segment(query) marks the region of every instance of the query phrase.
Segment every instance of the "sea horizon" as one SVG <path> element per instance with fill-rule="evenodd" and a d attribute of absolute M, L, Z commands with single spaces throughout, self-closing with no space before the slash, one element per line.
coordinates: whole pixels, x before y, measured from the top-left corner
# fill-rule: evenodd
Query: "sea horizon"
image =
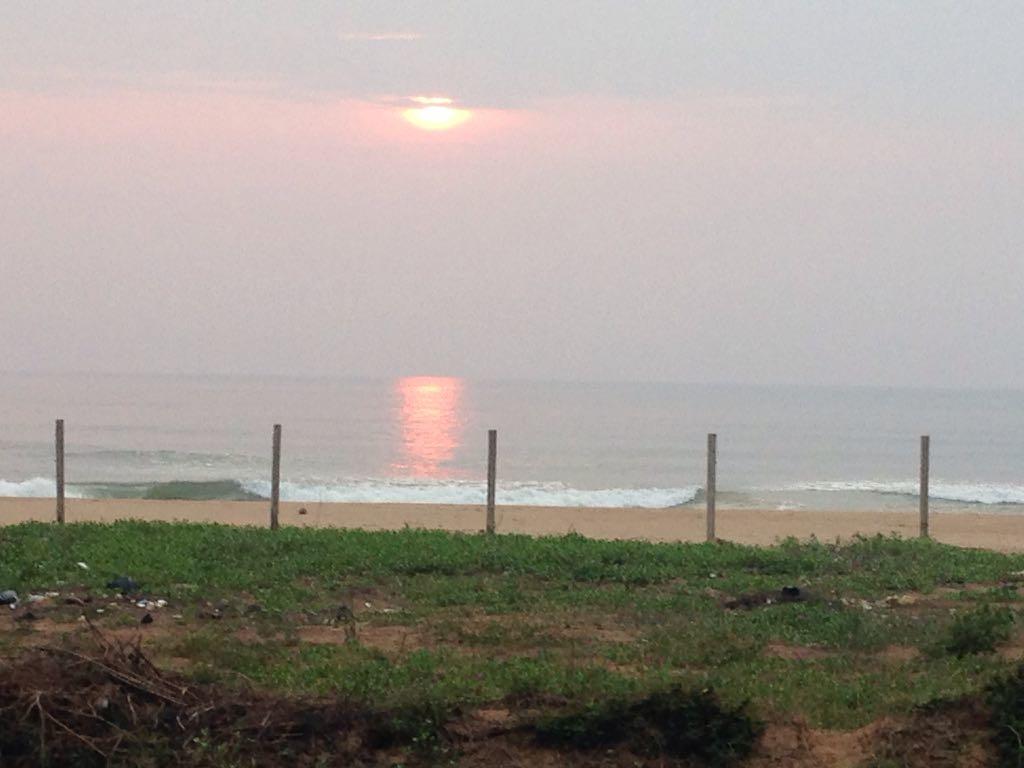
<path fill-rule="evenodd" d="M 144 371 L 124 370 L 0 369 L 0 376 L 53 376 L 62 377 L 83 376 L 113 378 L 258 379 L 295 381 L 388 382 L 404 378 L 450 378 L 478 384 L 521 384 L 704 387 L 715 387 L 745 389 L 778 389 L 896 390 L 902 391 L 1024 394 L 1024 385 L 982 386 L 978 385 L 881 383 L 877 382 L 779 381 L 750 382 L 726 379 L 719 380 L 677 379 L 619 379 L 603 377 L 572 378 L 552 376 L 497 376 L 448 373 L 430 370 L 390 374 L 361 374 L 246 371 Z"/>

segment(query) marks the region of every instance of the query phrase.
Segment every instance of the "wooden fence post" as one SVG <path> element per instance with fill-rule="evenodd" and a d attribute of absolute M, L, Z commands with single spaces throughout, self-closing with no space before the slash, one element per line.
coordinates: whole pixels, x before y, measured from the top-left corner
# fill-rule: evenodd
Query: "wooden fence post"
<path fill-rule="evenodd" d="M 55 425 L 55 454 L 56 476 L 56 518 L 58 523 L 63 524 L 65 520 L 65 468 L 64 445 L 64 419 L 57 419 Z"/>
<path fill-rule="evenodd" d="M 920 516 L 919 527 L 919 535 L 923 538 L 929 537 L 929 490 L 930 468 L 930 437 L 926 435 L 920 437 L 920 473 L 919 496 L 919 512 Z"/>
<path fill-rule="evenodd" d="M 274 424 L 273 430 L 271 503 L 270 514 L 270 528 L 275 531 L 279 526 L 280 471 L 281 447 L 281 424 Z"/>
<path fill-rule="evenodd" d="M 492 429 L 488 431 L 488 465 L 487 490 L 486 534 L 495 534 L 495 508 L 496 486 L 497 440 L 497 431 Z"/>
<path fill-rule="evenodd" d="M 707 477 L 705 493 L 706 499 L 706 541 L 713 542 L 716 538 L 716 479 L 717 457 L 717 434 L 709 433 L 707 437 Z"/>

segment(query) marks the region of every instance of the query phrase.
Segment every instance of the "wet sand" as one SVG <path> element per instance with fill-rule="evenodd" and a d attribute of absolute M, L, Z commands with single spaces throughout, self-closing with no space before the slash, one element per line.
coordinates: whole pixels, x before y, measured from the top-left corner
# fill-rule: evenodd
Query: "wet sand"
<path fill-rule="evenodd" d="M 704 511 L 700 506 L 665 509 L 627 509 L 505 506 L 497 508 L 497 531 L 544 535 L 574 532 L 591 538 L 663 541 L 701 541 L 704 536 Z M 897 533 L 904 537 L 917 536 L 917 509 L 898 512 L 720 509 L 716 520 L 719 538 L 747 544 L 767 545 L 789 536 L 805 539 L 813 535 L 822 540 L 846 539 L 856 534 Z M 281 525 L 360 528 L 370 530 L 389 530 L 410 527 L 470 532 L 480 531 L 484 524 L 484 507 L 469 505 L 335 503 L 281 503 Z M 204 522 L 263 526 L 269 523 L 269 504 L 263 502 L 103 500 L 69 499 L 66 503 L 67 522 L 129 519 Z M 931 534 L 939 541 L 960 546 L 1024 552 L 1024 517 L 976 513 L 932 513 Z M 0 525 L 32 520 L 49 521 L 54 520 L 54 500 L 1 498 L 0 503 Z M 308 511 L 304 516 L 298 513 L 300 506 Z"/>

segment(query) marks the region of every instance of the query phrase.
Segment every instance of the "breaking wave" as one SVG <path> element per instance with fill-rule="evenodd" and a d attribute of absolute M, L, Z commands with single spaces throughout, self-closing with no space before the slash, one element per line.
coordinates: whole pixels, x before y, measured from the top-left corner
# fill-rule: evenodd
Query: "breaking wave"
<path fill-rule="evenodd" d="M 52 479 L 37 477 L 22 481 L 7 481 L 0 478 L 0 497 L 39 498 L 52 498 L 56 496 L 56 482 Z M 78 491 L 65 487 L 65 496 L 71 498 L 82 496 Z"/>
<path fill-rule="evenodd" d="M 477 482 L 388 479 L 367 479 L 335 482 L 281 482 L 282 501 L 313 502 L 479 504 L 485 502 L 486 484 Z M 498 485 L 496 502 L 505 505 L 540 506 L 665 508 L 697 501 L 702 490 L 696 487 L 579 489 L 561 483 L 511 482 Z M 270 495 L 270 481 L 217 480 L 213 481 L 178 481 L 154 483 L 89 483 L 68 485 L 67 497 L 141 499 L 210 500 L 250 500 L 267 499 Z M 55 482 L 44 477 L 20 482 L 0 481 L 0 496 L 45 498 L 55 496 Z"/>
<path fill-rule="evenodd" d="M 465 504 L 480 504 L 485 500 L 486 484 L 477 482 L 460 481 L 385 480 L 356 480 L 338 484 L 310 484 L 282 482 L 281 495 L 283 500 L 303 502 L 387 502 Z M 629 507 L 662 508 L 690 503 L 696 500 L 699 488 L 693 487 L 669 488 L 640 488 L 578 489 L 559 483 L 511 482 L 497 485 L 496 503 L 506 505 L 590 507 Z M 270 484 L 266 480 L 243 484 L 244 489 L 264 497 L 270 496 Z"/>
<path fill-rule="evenodd" d="M 933 482 L 929 486 L 929 497 L 933 499 L 970 504 L 995 505 L 1009 505 L 1024 504 L 1024 486 L 1011 484 L 948 482 Z M 910 496 L 917 497 L 919 493 L 918 481 L 819 481 L 784 486 L 778 490 L 795 492 L 804 491 L 835 492 L 851 493 L 855 492 Z"/>

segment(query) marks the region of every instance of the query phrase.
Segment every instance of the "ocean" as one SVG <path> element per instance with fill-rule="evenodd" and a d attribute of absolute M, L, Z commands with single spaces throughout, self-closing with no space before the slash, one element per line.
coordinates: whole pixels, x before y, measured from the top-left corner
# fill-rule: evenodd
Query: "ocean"
<path fill-rule="evenodd" d="M 701 503 L 707 432 L 718 433 L 718 505 L 788 509 L 916 509 L 919 435 L 931 434 L 933 508 L 1014 513 L 1024 512 L 1024 392 L 880 388 L 472 381 L 447 377 L 411 377 L 383 380 L 233 376 L 190 376 L 0 373 L 0 496 L 53 496 L 53 419 L 65 418 L 68 496 L 148 498 L 261 498 L 268 496 L 272 424 L 283 424 L 282 499 L 306 502 L 369 501 L 480 503 L 484 501 L 488 428 L 498 429 L 498 504 L 666 507 Z"/>

